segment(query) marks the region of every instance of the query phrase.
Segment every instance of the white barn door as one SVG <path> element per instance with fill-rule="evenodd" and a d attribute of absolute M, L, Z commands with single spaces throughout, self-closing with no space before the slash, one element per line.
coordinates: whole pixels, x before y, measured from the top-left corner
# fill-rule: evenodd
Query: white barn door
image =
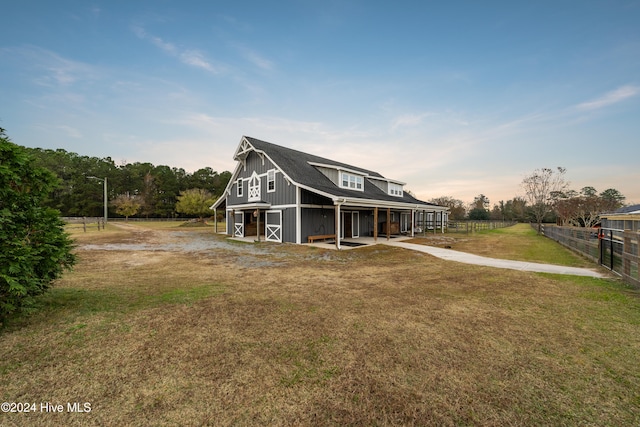
<path fill-rule="evenodd" d="M 278 210 L 272 210 L 266 212 L 265 217 L 265 237 L 267 241 L 278 242 L 282 242 L 282 211 Z"/>
<path fill-rule="evenodd" d="M 242 212 L 236 212 L 234 216 L 234 236 L 237 237 L 244 237 L 244 213 Z"/>

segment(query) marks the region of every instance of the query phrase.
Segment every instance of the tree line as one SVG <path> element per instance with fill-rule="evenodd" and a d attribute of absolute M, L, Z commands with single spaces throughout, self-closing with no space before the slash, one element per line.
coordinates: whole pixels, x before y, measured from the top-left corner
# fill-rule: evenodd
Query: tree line
<path fill-rule="evenodd" d="M 84 156 L 61 149 L 28 148 L 28 152 L 36 159 L 36 164 L 53 172 L 59 178 L 59 184 L 46 201 L 47 206 L 59 210 L 62 216 L 102 216 L 104 203 L 102 182 L 107 177 L 108 216 L 129 216 L 136 215 L 149 218 L 170 218 L 178 216 L 207 216 L 206 208 L 223 193 L 232 174 L 228 171 L 218 173 L 208 166 L 189 174 L 181 168 L 137 162 L 117 164 L 109 157 L 101 158 Z M 470 204 L 449 196 L 434 198 L 428 202 L 448 207 L 450 212 L 449 218 L 453 220 L 497 220 L 523 222 L 553 222 L 563 225 L 590 227 L 598 223 L 600 213 L 615 210 L 623 205 L 625 198 L 617 189 L 609 188 L 599 193 L 595 188 L 590 186 L 577 190 L 571 189 L 565 177 L 566 169 L 561 167 L 555 169 L 547 168 L 537 169 L 525 177 L 520 185 L 525 195 L 492 204 L 486 195 L 480 193 Z"/>
<path fill-rule="evenodd" d="M 198 189 L 206 193 L 208 200 L 214 200 L 222 194 L 231 176 L 231 172 L 227 171 L 219 173 L 208 167 L 199 169 L 192 173 L 187 173 L 184 169 L 162 165 L 157 166 L 147 162 L 126 163 L 116 164 L 110 156 L 102 158 L 85 156 L 59 149 L 26 148 L 27 152 L 36 160 L 34 164 L 52 172 L 58 177 L 58 184 L 45 201 L 46 206 L 59 210 L 62 216 L 82 216 L 95 217 L 102 216 L 104 203 L 103 180 L 107 180 L 108 215 L 111 217 L 136 215 L 148 218 L 172 218 L 178 216 L 179 212 L 176 208 L 181 195 L 192 189 Z"/>
<path fill-rule="evenodd" d="M 506 201 L 500 201 L 490 209 L 490 199 L 483 194 L 476 196 L 473 202 L 466 204 L 461 200 L 446 196 L 431 199 L 429 202 L 448 207 L 450 211 L 450 220 L 501 220 L 521 222 L 534 222 L 538 224 L 546 222 L 583 227 L 592 227 L 598 223 L 600 214 L 613 211 L 623 206 L 626 198 L 622 193 L 612 187 L 599 192 L 592 186 L 583 187 L 579 191 L 571 189 L 569 182 L 565 179 L 566 169 L 559 167 L 555 169 L 547 168 L 537 169 L 525 177 L 520 185 L 524 192 L 524 196 L 515 197 Z"/>

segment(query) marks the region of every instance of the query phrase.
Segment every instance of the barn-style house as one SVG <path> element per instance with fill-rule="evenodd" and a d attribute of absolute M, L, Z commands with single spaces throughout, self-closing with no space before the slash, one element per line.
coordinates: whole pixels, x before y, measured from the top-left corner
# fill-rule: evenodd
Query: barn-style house
<path fill-rule="evenodd" d="M 211 208 L 215 211 L 224 210 L 226 214 L 226 234 L 237 237 L 256 236 L 257 240 L 263 239 L 274 242 L 307 243 L 324 240 L 334 241 L 337 248 L 344 242 L 364 237 L 389 238 L 399 235 L 412 235 L 417 231 L 442 229 L 447 219 L 447 208 L 418 200 L 404 190 L 404 183 L 384 177 L 376 172 L 291 149 L 249 137 L 243 136 L 234 154 L 237 165 L 224 193 Z"/>

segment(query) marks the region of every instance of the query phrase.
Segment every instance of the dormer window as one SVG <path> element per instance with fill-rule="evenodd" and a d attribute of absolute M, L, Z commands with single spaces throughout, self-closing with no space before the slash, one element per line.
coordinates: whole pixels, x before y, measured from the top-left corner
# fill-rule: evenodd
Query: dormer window
<path fill-rule="evenodd" d="M 389 195 L 401 197 L 403 196 L 403 188 L 400 184 L 389 183 Z"/>
<path fill-rule="evenodd" d="M 344 172 L 341 172 L 341 187 L 353 190 L 364 191 L 364 180 L 362 176 L 360 176 Z"/>

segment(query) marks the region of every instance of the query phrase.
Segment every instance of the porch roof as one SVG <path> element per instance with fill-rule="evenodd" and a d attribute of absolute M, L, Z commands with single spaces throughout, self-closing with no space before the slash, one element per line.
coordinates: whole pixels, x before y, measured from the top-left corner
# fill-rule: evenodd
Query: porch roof
<path fill-rule="evenodd" d="M 248 210 L 263 209 L 267 209 L 271 208 L 272 204 L 262 201 L 258 202 L 246 203 L 243 204 L 233 205 L 228 206 L 228 208 L 231 208 L 237 210 Z"/>

